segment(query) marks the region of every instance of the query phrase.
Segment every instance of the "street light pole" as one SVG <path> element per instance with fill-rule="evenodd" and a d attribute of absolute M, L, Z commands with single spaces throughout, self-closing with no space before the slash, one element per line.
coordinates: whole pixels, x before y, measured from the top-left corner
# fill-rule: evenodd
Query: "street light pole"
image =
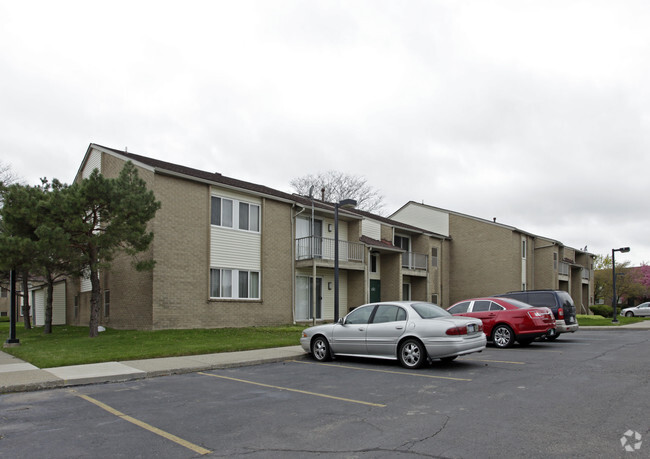
<path fill-rule="evenodd" d="M 6 347 L 14 347 L 20 345 L 20 341 L 16 337 L 17 306 L 16 303 L 16 270 L 12 269 L 10 272 L 10 296 L 11 294 L 10 303 L 10 337 L 6 341 L 3 346 Z"/>
<path fill-rule="evenodd" d="M 335 261 L 334 284 L 334 321 L 338 323 L 339 317 L 339 241 L 338 218 L 339 207 L 356 207 L 357 201 L 353 199 L 344 199 L 335 204 L 334 227 L 335 225 Z"/>
<path fill-rule="evenodd" d="M 630 251 L 630 247 L 624 247 L 617 249 L 612 249 L 612 261 L 613 283 L 612 301 L 613 313 L 613 317 L 612 324 L 618 324 L 619 322 L 617 318 L 617 304 L 618 300 L 616 290 L 616 283 L 615 260 L 615 252 L 626 253 Z"/>

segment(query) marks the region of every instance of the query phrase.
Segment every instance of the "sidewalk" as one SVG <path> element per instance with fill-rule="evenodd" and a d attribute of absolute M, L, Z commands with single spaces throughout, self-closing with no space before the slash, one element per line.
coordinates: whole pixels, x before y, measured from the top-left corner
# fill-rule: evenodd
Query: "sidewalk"
<path fill-rule="evenodd" d="M 213 354 L 101 363 L 40 369 L 0 350 L 0 394 L 15 392 L 31 391 L 80 385 L 125 381 L 153 377 L 259 364 L 304 358 L 308 356 L 300 345 L 287 347 Z M 645 321 L 623 326 L 612 326 L 580 327 L 580 331 L 619 331 L 650 330 L 650 321 Z"/>
<path fill-rule="evenodd" d="M 0 393 L 21 392 L 80 385 L 133 380 L 161 376 L 267 363 L 303 358 L 307 355 L 300 345 L 287 347 L 213 354 L 101 363 L 40 369 L 0 350 Z"/>

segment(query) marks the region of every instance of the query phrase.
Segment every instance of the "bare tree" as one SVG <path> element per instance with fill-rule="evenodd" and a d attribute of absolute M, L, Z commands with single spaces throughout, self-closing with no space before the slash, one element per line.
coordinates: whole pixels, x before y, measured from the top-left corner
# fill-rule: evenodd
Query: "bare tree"
<path fill-rule="evenodd" d="M 19 181 L 18 175 L 12 170 L 10 165 L 0 161 L 0 186 L 6 186 L 10 185 Z"/>
<path fill-rule="evenodd" d="M 369 185 L 365 177 L 345 173 L 337 171 L 329 171 L 319 173 L 315 175 L 308 175 L 290 180 L 290 185 L 296 193 L 303 195 L 309 195 L 309 190 L 313 185 L 315 197 L 321 197 L 320 192 L 324 189 L 322 199 L 327 202 L 334 202 L 344 199 L 350 198 L 356 200 L 358 209 L 379 214 L 384 205 L 384 198 L 378 190 Z"/>

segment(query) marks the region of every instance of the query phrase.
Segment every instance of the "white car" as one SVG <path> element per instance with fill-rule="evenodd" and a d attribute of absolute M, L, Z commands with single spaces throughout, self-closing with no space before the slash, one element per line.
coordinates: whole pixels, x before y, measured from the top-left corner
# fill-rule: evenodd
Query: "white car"
<path fill-rule="evenodd" d="M 646 302 L 634 307 L 625 308 L 621 310 L 620 315 L 628 317 L 650 317 L 650 302 Z"/>
<path fill-rule="evenodd" d="M 301 345 L 316 361 L 326 361 L 338 355 L 379 358 L 397 360 L 406 368 L 413 369 L 418 368 L 431 359 L 450 361 L 461 355 L 482 351 L 486 345 L 486 338 L 481 320 L 475 318 L 455 317 L 435 304 L 422 302 L 404 301 L 395 301 L 369 304 L 358 307 L 336 323 L 316 326 L 305 329 L 300 340 Z"/>

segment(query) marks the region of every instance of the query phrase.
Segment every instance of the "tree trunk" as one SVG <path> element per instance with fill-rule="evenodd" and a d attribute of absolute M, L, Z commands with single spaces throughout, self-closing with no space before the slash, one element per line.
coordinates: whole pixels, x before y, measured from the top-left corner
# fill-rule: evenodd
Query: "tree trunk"
<path fill-rule="evenodd" d="M 52 334 L 52 322 L 53 300 L 53 280 L 51 275 L 48 271 L 47 276 L 47 290 L 45 311 L 44 326 L 44 334 Z"/>
<path fill-rule="evenodd" d="M 90 312 L 89 335 L 91 338 L 98 337 L 98 332 L 100 309 L 100 286 L 99 273 L 96 263 L 91 263 L 90 270 L 90 277 L 92 289 L 90 303 Z M 93 260 L 97 260 L 96 253 L 92 253 L 91 258 Z"/>
<path fill-rule="evenodd" d="M 23 288 L 23 304 L 22 309 L 24 321 L 24 329 L 31 329 L 30 309 L 29 292 L 28 283 L 29 285 L 29 272 L 25 270 L 22 274 L 23 276 L 22 280 Z"/>

